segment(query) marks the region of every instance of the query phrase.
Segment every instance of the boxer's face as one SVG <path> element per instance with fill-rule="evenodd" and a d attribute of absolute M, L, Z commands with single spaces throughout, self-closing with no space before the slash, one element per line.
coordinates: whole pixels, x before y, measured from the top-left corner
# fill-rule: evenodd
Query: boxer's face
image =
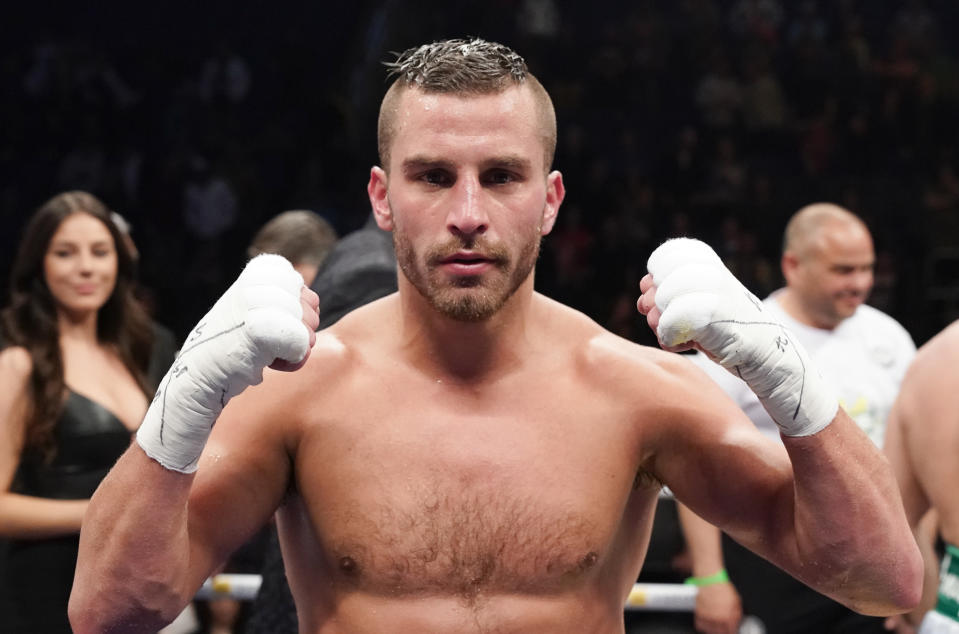
<path fill-rule="evenodd" d="M 98 219 L 86 213 L 79 212 L 66 216 L 52 237 L 44 257 L 44 274 L 46 283 L 59 309 L 74 316 L 81 316 L 102 307 L 114 290 L 117 278 L 118 261 L 115 244 L 107 227 Z"/>
<path fill-rule="evenodd" d="M 393 231 L 398 263 L 408 282 L 440 312 L 457 320 L 478 321 L 492 316 L 530 276 L 538 254 L 541 237 L 550 232 L 565 190 L 559 172 L 546 173 L 543 139 L 532 96 L 526 87 L 513 87 L 497 94 L 464 97 L 407 90 L 400 98 L 395 136 L 391 145 L 389 175 L 375 167 L 371 177 L 370 194 L 380 227 Z"/>
<path fill-rule="evenodd" d="M 871 237 L 867 231 L 857 224 L 846 223 L 839 225 L 828 225 L 810 248 L 808 254 L 800 260 L 796 286 L 809 311 L 816 315 L 821 327 L 834 328 L 843 320 L 853 315 L 858 307 L 866 301 L 873 285 L 873 273 L 875 258 Z"/>

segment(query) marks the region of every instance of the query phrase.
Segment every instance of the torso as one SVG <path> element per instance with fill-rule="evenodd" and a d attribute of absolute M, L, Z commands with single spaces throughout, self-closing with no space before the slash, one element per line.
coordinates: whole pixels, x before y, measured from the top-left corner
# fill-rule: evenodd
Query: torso
<path fill-rule="evenodd" d="M 25 451 L 21 457 L 11 488 L 18 494 L 50 499 L 77 500 L 89 498 L 114 464 L 130 444 L 131 434 L 146 410 L 146 397 L 118 358 L 100 348 L 92 355 L 86 345 L 80 349 L 67 344 L 62 347 L 65 377 L 68 386 L 63 408 L 54 428 L 55 453 L 49 459 L 34 451 Z M 50 538 L 11 540 L 1 570 L 7 584 L 10 603 L 7 626 L 13 631 L 70 632 L 66 617 L 66 608 L 77 560 L 78 536 L 74 534 Z"/>
<path fill-rule="evenodd" d="M 148 405 L 148 399 L 117 355 L 106 346 L 77 346 L 65 340 L 61 345 L 63 356 L 65 382 L 71 390 L 99 404 L 112 413 L 131 431 L 135 431 L 142 420 Z"/>
<path fill-rule="evenodd" d="M 287 561 L 287 571 L 298 606 L 302 632 L 388 631 L 501 632 L 524 631 L 616 632 L 622 629 L 622 605 L 644 557 L 659 486 L 643 474 L 644 444 L 637 424 L 642 387 L 633 386 L 629 396 L 609 373 L 620 362 L 600 339 L 612 337 L 581 316 L 552 308 L 556 322 L 537 340 L 550 343 L 525 358 L 533 359 L 493 381 L 465 385 L 424 374 L 388 347 L 388 336 L 353 336 L 352 330 L 366 327 L 353 319 L 335 331 L 342 348 L 338 369 L 322 371 L 323 396 L 303 394 L 306 415 L 299 425 L 293 452 L 295 492 L 279 513 L 279 527 Z M 377 324 L 376 310 L 386 310 L 383 303 L 366 314 Z"/>

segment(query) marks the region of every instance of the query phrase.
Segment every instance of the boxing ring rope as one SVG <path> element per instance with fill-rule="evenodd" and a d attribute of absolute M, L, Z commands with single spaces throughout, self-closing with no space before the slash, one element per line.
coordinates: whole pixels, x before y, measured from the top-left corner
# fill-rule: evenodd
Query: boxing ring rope
<path fill-rule="evenodd" d="M 628 597 L 624 609 L 630 611 L 676 611 L 689 612 L 693 611 L 698 588 L 692 585 L 653 583 L 635 583 Z M 205 582 L 196 595 L 196 599 L 210 599 L 229 598 L 248 601 L 255 599 L 263 578 L 257 574 L 220 574 L 210 578 Z"/>
<path fill-rule="evenodd" d="M 698 587 L 693 585 L 681 584 L 649 583 L 635 583 L 626 601 L 624 608 L 629 611 L 665 611 L 690 612 L 694 610 Z"/>

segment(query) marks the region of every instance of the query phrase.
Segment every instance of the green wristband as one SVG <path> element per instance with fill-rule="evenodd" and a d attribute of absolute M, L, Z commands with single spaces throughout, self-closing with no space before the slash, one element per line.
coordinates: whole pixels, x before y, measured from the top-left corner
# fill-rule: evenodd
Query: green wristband
<path fill-rule="evenodd" d="M 718 572 L 708 576 L 698 577 L 693 576 L 685 579 L 684 584 L 700 587 L 709 586 L 729 582 L 729 578 L 726 570 L 722 568 Z"/>

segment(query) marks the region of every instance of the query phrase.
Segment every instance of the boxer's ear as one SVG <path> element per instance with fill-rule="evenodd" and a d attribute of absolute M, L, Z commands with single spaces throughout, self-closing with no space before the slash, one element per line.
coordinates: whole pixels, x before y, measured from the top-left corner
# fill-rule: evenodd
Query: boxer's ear
<path fill-rule="evenodd" d="M 781 257 L 781 268 L 783 276 L 788 285 L 795 282 L 801 264 L 799 258 L 796 253 L 790 250 L 786 250 Z"/>
<path fill-rule="evenodd" d="M 550 233 L 555 223 L 559 208 L 563 201 L 565 196 L 565 190 L 562 175 L 559 171 L 553 171 L 547 177 L 546 203 L 544 207 L 540 230 L 540 235 L 544 236 Z"/>
<path fill-rule="evenodd" d="M 393 227 L 392 211 L 390 207 L 388 195 L 388 176 L 384 170 L 378 166 L 374 166 L 371 170 L 369 183 L 367 188 L 369 197 L 376 222 L 380 229 L 387 231 L 392 231 Z"/>

